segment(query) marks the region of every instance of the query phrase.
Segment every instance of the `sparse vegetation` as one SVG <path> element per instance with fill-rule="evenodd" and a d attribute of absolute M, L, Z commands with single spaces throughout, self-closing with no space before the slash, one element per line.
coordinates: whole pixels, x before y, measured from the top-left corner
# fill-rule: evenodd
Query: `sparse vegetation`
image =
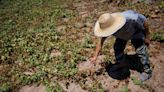
<path fill-rule="evenodd" d="M 45 84 L 47 92 L 64 92 L 63 88 L 59 85 L 58 80 L 62 80 L 75 81 L 82 84 L 81 87 L 86 88 L 91 92 L 105 92 L 105 91 L 101 83 L 97 80 L 92 81 L 91 87 L 86 87 L 84 82 L 86 77 L 94 77 L 89 75 L 91 73 L 85 73 L 80 75 L 76 74 L 79 72 L 77 66 L 78 63 L 88 60 L 93 53 L 93 49 L 95 46 L 93 39 L 94 38 L 87 29 L 87 25 L 85 25 L 85 30 L 79 28 L 75 28 L 76 23 L 79 22 L 83 23 L 85 19 L 93 22 L 96 17 L 100 14 L 97 12 L 99 8 L 110 11 L 108 7 L 102 6 L 96 8 L 96 3 L 94 6 L 95 10 L 90 10 L 91 14 L 89 15 L 83 11 L 85 16 L 87 15 L 87 19 L 81 17 L 78 10 L 72 5 L 76 0 L 0 0 L 0 92 L 16 92 L 23 86 L 33 84 Z M 125 7 L 129 9 L 139 10 L 147 16 L 151 15 L 148 11 L 142 10 L 141 7 L 148 8 L 149 5 L 147 5 L 141 2 L 134 5 L 127 2 L 130 0 L 117 0 L 120 7 Z M 106 42 L 103 48 L 102 52 L 105 56 L 104 62 L 110 63 L 110 61 L 114 61 L 114 57 L 111 56 L 109 50 L 114 42 L 114 38 L 110 42 Z M 163 41 L 164 39 L 163 32 L 156 32 L 152 34 L 152 40 L 157 41 Z M 137 85 L 141 85 L 141 82 L 135 78 L 131 77 L 133 83 Z M 122 92 L 128 92 L 127 86 L 122 88 Z M 54 50 L 61 54 L 59 55 L 53 55 L 52 52 Z M 159 6 L 160 9 L 162 9 L 164 5 L 162 1 Z M 65 29 L 61 30 L 57 28 L 64 25 Z M 154 91 L 154 89 L 148 86 L 144 86 L 144 87 Z M 80 4 L 83 0 L 77 0 Z M 124 8 L 120 8 L 119 10 L 125 10 Z M 121 5 L 122 2 L 125 5 Z"/>
<path fill-rule="evenodd" d="M 3 83 L 0 87 L 0 92 L 10 92 L 12 90 L 12 86 L 8 81 L 7 83 Z"/>
<path fill-rule="evenodd" d="M 122 90 L 120 91 L 123 92 L 129 92 L 128 87 L 127 86 L 123 86 Z"/>
<path fill-rule="evenodd" d="M 55 81 L 47 81 L 46 79 L 45 83 L 46 87 L 46 91 L 49 92 L 63 92 L 63 90 L 61 86 Z"/>
<path fill-rule="evenodd" d="M 87 35 L 84 39 L 82 43 L 82 46 L 85 48 L 94 48 L 95 46 L 92 41 L 91 36 Z"/>
<path fill-rule="evenodd" d="M 137 85 L 141 86 L 142 85 L 142 81 L 137 79 L 136 77 L 132 76 L 131 79 L 135 85 Z"/>
<path fill-rule="evenodd" d="M 151 40 L 155 41 L 159 41 L 160 42 L 164 41 L 164 29 L 163 31 L 155 32 L 151 34 Z"/>
<path fill-rule="evenodd" d="M 90 91 L 91 92 L 104 92 L 106 91 L 102 88 L 102 84 L 97 82 L 96 80 L 92 85 L 92 87 Z"/>
<path fill-rule="evenodd" d="M 74 42 L 75 38 L 69 38 L 65 37 L 66 29 L 62 32 L 57 32 L 56 27 L 56 23 L 61 16 L 66 16 L 64 17 L 72 18 L 74 15 L 72 10 L 67 9 L 60 6 L 61 4 L 56 0 L 27 0 L 29 1 L 17 0 L 12 1 L 10 0 L 2 0 L 0 8 L 0 46 L 0 62 L 1 66 L 8 66 L 7 69 L 9 71 L 1 71 L 0 76 L 6 80 L 0 80 L 0 85 L 1 87 L 0 91 L 7 91 L 13 89 L 15 89 L 16 85 L 21 86 L 37 82 L 41 82 L 48 78 L 50 78 L 55 75 L 59 78 L 66 78 L 75 75 L 77 71 L 76 64 L 79 61 L 85 60 L 85 57 L 80 54 L 82 47 Z M 55 48 L 61 51 L 62 55 L 57 57 L 50 57 L 51 51 Z M 50 82 L 46 85 L 51 84 Z M 11 88 L 11 84 L 12 86 L 13 88 Z M 8 81 L 8 83 L 5 82 Z"/>

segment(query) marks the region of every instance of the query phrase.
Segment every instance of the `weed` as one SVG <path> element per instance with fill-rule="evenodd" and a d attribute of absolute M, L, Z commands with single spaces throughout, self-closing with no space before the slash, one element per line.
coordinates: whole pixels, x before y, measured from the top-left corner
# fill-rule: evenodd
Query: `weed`
<path fill-rule="evenodd" d="M 51 82 L 47 80 L 45 80 L 46 90 L 48 92 L 63 92 L 63 90 L 59 84 L 55 81 L 51 81 Z"/>
<path fill-rule="evenodd" d="M 136 77 L 132 76 L 131 79 L 135 85 L 140 85 L 141 86 L 142 85 L 142 81 L 137 79 Z"/>
<path fill-rule="evenodd" d="M 12 86 L 10 82 L 5 82 L 7 83 L 0 84 L 0 92 L 10 92 L 12 90 Z"/>
<path fill-rule="evenodd" d="M 92 41 L 91 36 L 87 35 L 83 40 L 82 45 L 84 48 L 94 48 L 95 46 Z"/>
<path fill-rule="evenodd" d="M 160 42 L 164 41 L 164 32 L 162 31 L 158 31 L 160 32 L 155 32 L 151 34 L 151 40 L 156 41 L 160 41 Z"/>
<path fill-rule="evenodd" d="M 129 92 L 128 87 L 126 86 L 124 86 L 121 91 L 122 92 Z"/>
<path fill-rule="evenodd" d="M 159 5 L 159 8 L 162 9 L 164 8 L 164 1 L 161 1 Z"/>

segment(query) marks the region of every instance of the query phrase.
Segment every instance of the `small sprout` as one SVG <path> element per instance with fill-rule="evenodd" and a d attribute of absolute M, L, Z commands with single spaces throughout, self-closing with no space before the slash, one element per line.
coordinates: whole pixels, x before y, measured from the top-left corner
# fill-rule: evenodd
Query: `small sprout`
<path fill-rule="evenodd" d="M 136 77 L 132 76 L 131 79 L 135 85 L 140 85 L 141 86 L 142 85 L 142 81 L 137 79 Z"/>
<path fill-rule="evenodd" d="M 120 91 L 123 92 L 129 92 L 128 87 L 127 86 L 123 86 L 122 90 Z"/>

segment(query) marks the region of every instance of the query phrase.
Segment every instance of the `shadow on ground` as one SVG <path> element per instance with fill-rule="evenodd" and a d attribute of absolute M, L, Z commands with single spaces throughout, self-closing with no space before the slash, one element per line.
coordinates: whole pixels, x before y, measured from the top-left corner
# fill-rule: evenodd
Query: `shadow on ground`
<path fill-rule="evenodd" d="M 127 55 L 126 53 L 125 57 L 125 61 L 122 62 L 126 63 L 126 65 L 122 67 L 121 68 L 119 63 L 111 64 L 113 63 L 110 63 L 106 64 L 105 68 L 107 73 L 108 73 L 109 76 L 115 79 L 119 80 L 123 80 L 129 77 L 130 77 L 130 70 L 135 70 L 139 72 L 142 72 L 143 70 L 143 66 L 140 61 L 139 57 L 135 54 L 131 55 Z"/>

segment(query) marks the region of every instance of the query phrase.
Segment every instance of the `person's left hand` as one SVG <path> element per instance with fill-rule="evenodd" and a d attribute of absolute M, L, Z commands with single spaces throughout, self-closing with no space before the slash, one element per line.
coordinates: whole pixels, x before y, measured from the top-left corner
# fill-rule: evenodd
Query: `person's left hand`
<path fill-rule="evenodd" d="M 151 42 L 150 39 L 145 39 L 145 43 L 148 47 L 149 46 Z"/>

